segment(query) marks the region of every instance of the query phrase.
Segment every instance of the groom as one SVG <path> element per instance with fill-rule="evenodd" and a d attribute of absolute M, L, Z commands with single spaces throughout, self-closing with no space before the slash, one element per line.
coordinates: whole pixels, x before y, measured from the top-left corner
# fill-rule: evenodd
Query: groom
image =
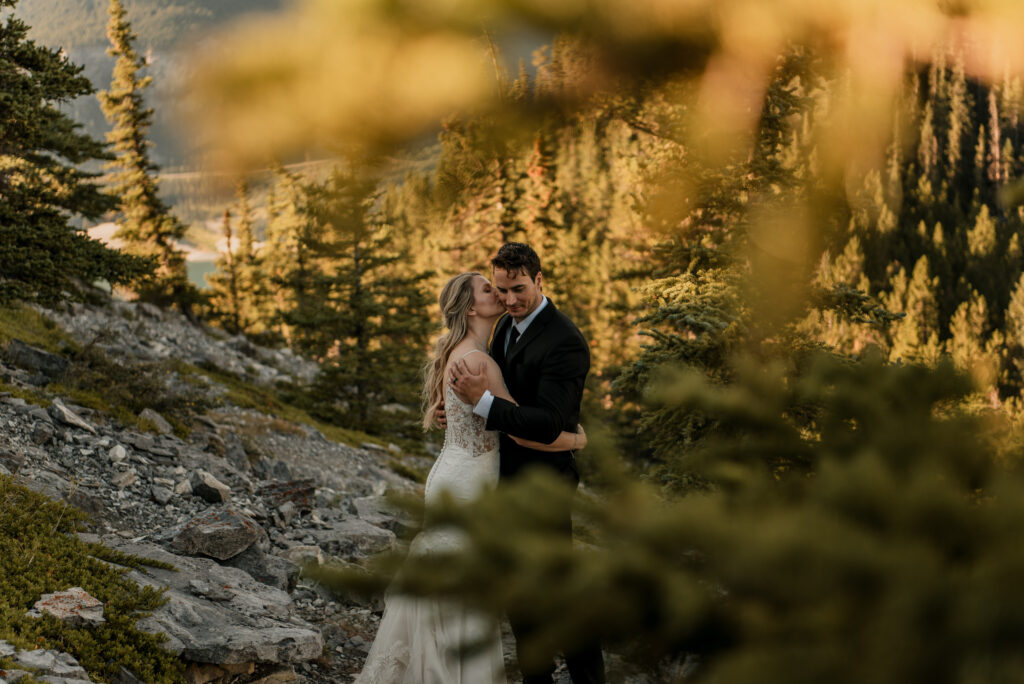
<path fill-rule="evenodd" d="M 576 432 L 584 384 L 591 363 L 587 342 L 569 318 L 560 312 L 542 292 L 542 277 L 539 256 L 528 245 L 513 242 L 503 245 L 492 260 L 493 284 L 509 314 L 497 323 L 489 351 L 500 367 L 508 391 L 518 401 L 518 405 L 492 395 L 488 389 L 486 375 L 473 373 L 462 360 L 453 367 L 451 380 L 455 392 L 461 400 L 474 406 L 474 413 L 486 419 L 487 430 L 500 430 L 500 466 L 502 478 L 510 478 L 531 467 L 547 468 L 565 479 L 575 488 L 579 482 L 579 473 L 572 452 L 542 452 L 519 446 L 508 434 L 542 443 L 552 443 L 563 431 Z M 600 684 L 605 681 L 603 659 L 599 644 L 593 643 L 566 655 L 566 662 L 574 684 Z M 524 674 L 523 684 L 550 684 L 555 666 L 552 660 Z M 532 631 L 530 625 L 509 618 L 518 644 Z M 567 540 L 571 543 L 572 525 L 568 509 L 563 523 Z"/>

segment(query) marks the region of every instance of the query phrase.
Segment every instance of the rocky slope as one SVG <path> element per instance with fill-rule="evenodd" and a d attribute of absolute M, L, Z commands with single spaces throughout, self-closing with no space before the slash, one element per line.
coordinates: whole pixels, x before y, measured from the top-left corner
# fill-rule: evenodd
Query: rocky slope
<path fill-rule="evenodd" d="M 167 588 L 167 603 L 141 625 L 170 636 L 167 646 L 189 663 L 188 675 L 192 682 L 342 682 L 359 670 L 381 606 L 334 600 L 322 587 L 298 578 L 300 562 L 357 562 L 395 545 L 400 519 L 383 498 L 386 491 L 416 492 L 418 484 L 392 471 L 394 459 L 418 459 L 396 449 L 367 444 L 361 449 L 331 441 L 314 428 L 231 405 L 214 381 L 204 389 L 221 404 L 196 420 L 188 438 L 178 437 L 159 413 L 148 410 L 140 416 L 151 432 L 129 427 L 46 389 L 67 362 L 32 346 L 11 342 L 5 352 L 0 374 L 11 390 L 0 395 L 0 471 L 55 499 L 67 501 L 90 515 L 89 530 L 81 536 L 114 549 L 174 565 L 178 572 L 149 568 L 131 571 L 139 584 Z M 46 313 L 79 344 L 100 346 L 109 357 L 130 362 L 172 358 L 232 372 L 255 384 L 310 379 L 316 366 L 286 352 L 258 348 L 243 339 L 212 335 L 177 315 L 144 305 L 113 302 L 105 306 L 70 305 L 66 311 Z M 68 654 L 55 654 L 51 682 L 66 679 Z M 17 397 L 28 390 L 42 399 L 38 404 Z"/>

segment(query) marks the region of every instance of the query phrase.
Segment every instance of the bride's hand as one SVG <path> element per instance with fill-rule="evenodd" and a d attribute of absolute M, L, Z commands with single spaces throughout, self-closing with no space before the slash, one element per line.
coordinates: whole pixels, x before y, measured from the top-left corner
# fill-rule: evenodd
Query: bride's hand
<path fill-rule="evenodd" d="M 585 448 L 588 442 L 587 436 L 583 427 L 582 424 L 578 424 L 577 428 L 577 432 L 576 445 L 573 449 L 573 451 L 577 451 L 581 450 Z"/>
<path fill-rule="evenodd" d="M 511 439 L 521 446 L 538 451 L 551 452 L 577 451 L 584 448 L 587 443 L 587 439 L 586 434 L 581 425 L 577 425 L 577 432 L 562 431 L 555 441 L 549 444 L 542 443 L 529 440 L 512 435 L 508 435 Z"/>

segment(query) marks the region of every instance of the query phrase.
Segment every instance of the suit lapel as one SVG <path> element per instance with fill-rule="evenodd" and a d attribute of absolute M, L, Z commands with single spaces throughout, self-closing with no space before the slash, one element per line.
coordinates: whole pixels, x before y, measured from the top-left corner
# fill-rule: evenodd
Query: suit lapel
<path fill-rule="evenodd" d="M 549 299 L 545 307 L 532 322 L 527 329 L 517 341 L 515 345 L 511 346 L 508 351 L 506 363 L 510 362 L 514 357 L 521 353 L 524 348 L 534 339 L 540 335 L 554 316 L 556 310 L 553 302 Z"/>

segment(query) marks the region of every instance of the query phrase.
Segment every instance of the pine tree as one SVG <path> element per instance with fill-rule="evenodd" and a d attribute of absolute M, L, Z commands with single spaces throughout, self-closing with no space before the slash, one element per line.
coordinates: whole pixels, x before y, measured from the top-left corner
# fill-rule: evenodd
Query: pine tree
<path fill-rule="evenodd" d="M 261 302 L 267 297 L 266 284 L 260 281 L 260 258 L 256 249 L 253 212 L 250 204 L 248 183 L 243 180 L 238 183 L 236 190 L 236 208 L 238 220 L 237 229 L 237 250 L 234 259 L 239 287 L 239 314 L 241 330 L 247 330 L 252 326 Z"/>
<path fill-rule="evenodd" d="M 957 308 L 950 322 L 949 338 L 946 343 L 947 352 L 958 367 L 971 373 L 980 388 L 985 389 L 992 387 L 996 380 L 999 366 L 995 350 L 988 344 L 991 327 L 987 303 L 985 297 L 974 290 L 970 297 Z"/>
<path fill-rule="evenodd" d="M 232 227 L 230 209 L 225 209 L 222 218 L 222 234 L 225 247 L 216 260 L 216 271 L 206 277 L 210 290 L 209 297 L 210 305 L 213 309 L 216 317 L 222 320 L 229 331 L 236 334 L 244 330 L 242 315 L 239 255 L 240 251 L 236 246 L 236 239 Z"/>
<path fill-rule="evenodd" d="M 295 330 L 296 340 L 302 340 L 308 349 L 323 355 L 322 370 L 313 390 L 325 417 L 344 417 L 363 429 L 379 430 L 391 421 L 387 412 L 390 405 L 415 406 L 419 392 L 418 371 L 424 361 L 427 337 L 434 323 L 426 314 L 430 299 L 423 290 L 423 281 L 432 274 L 403 272 L 402 264 L 408 255 L 394 250 L 392 227 L 379 212 L 378 179 L 372 175 L 357 175 L 336 170 L 327 182 L 308 187 L 311 230 L 300 239 L 313 265 L 312 291 L 317 300 L 305 306 L 299 298 L 286 317 Z"/>
<path fill-rule="evenodd" d="M 308 230 L 308 211 L 304 186 L 301 177 L 282 168 L 275 170 L 275 180 L 268 192 L 266 233 L 264 243 L 258 254 L 254 292 L 265 292 L 266 296 L 257 302 L 255 317 L 255 330 L 290 345 L 293 335 L 285 316 L 295 305 L 294 289 L 296 274 L 296 265 L 299 260 L 299 236 Z"/>
<path fill-rule="evenodd" d="M 249 201 L 247 183 L 242 181 L 237 185 L 235 208 L 237 212 L 237 225 L 232 223 L 231 209 L 225 209 L 222 220 L 222 231 L 225 248 L 220 254 L 216 263 L 217 270 L 206 277 L 210 291 L 208 296 L 209 316 L 233 333 L 252 332 L 258 326 L 261 307 L 267 296 L 267 288 L 260 274 L 260 258 L 256 251 L 252 211 Z"/>
<path fill-rule="evenodd" d="M 185 237 L 186 227 L 173 216 L 169 208 L 159 197 L 157 179 L 158 166 L 151 160 L 147 135 L 152 122 L 153 110 L 145 105 L 143 94 L 151 82 L 151 77 L 139 75 L 146 62 L 135 50 L 136 37 L 132 31 L 122 0 L 111 0 L 108 8 L 109 20 L 107 32 L 110 43 L 108 54 L 116 59 L 110 89 L 99 94 L 101 108 L 113 128 L 107 136 L 116 158 L 109 164 L 111 191 L 118 199 L 122 221 L 115 236 L 124 241 L 127 252 L 154 259 L 157 265 L 154 279 L 136 284 L 139 297 L 164 305 L 175 303 L 185 311 L 190 311 L 198 294 L 188 281 L 183 254 L 176 243 Z"/>
<path fill-rule="evenodd" d="M 938 314 L 935 292 L 938 285 L 938 278 L 930 278 L 928 260 L 926 256 L 922 256 L 915 265 L 911 279 L 905 290 L 902 302 L 890 301 L 887 308 L 903 313 L 904 317 L 895 324 L 889 355 L 890 362 L 918 363 L 933 365 L 937 363 L 942 352 L 939 341 Z"/>
<path fill-rule="evenodd" d="M 106 158 L 102 144 L 87 135 L 59 108 L 62 104 L 94 91 L 90 81 L 81 75 L 82 68 L 72 64 L 60 50 L 41 47 L 27 38 L 29 27 L 12 14 L 17 0 L 0 1 L 0 87 L 5 103 L 0 110 L 0 145 L 2 149 L 0 181 L 0 303 L 16 299 L 35 299 L 49 305 L 67 296 L 82 297 L 84 287 L 103 280 L 115 286 L 145 275 L 152 267 L 145 261 L 119 253 L 88 237 L 84 230 L 73 225 L 73 216 L 94 220 L 113 207 L 110 199 L 101 193 L 94 181 L 96 175 L 79 169 L 77 165 Z"/>

